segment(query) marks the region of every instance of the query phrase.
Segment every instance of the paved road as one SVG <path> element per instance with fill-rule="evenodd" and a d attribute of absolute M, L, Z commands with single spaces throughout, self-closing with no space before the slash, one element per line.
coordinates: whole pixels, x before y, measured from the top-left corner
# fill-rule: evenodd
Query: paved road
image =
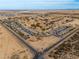
<path fill-rule="evenodd" d="M 32 49 L 32 51 L 35 55 L 33 59 L 44 59 L 42 53 L 37 51 L 37 50 L 33 48 L 33 47 L 26 43 L 25 39 L 20 36 L 10 28 L 5 24 L 4 23 L 0 23 L 4 25 L 3 26 L 9 30 L 11 32 L 17 37 L 18 37 L 21 43 L 24 44 L 24 45 L 27 49 L 27 46 L 31 51 Z"/>
<path fill-rule="evenodd" d="M 25 39 L 20 36 L 10 28 L 5 24 L 3 22 L 2 25 L 15 35 L 17 37 L 18 37 L 21 43 L 24 44 L 24 45 L 27 49 L 28 46 L 34 53 L 37 53 L 37 50 L 33 48 L 33 47 L 26 43 Z"/>
<path fill-rule="evenodd" d="M 59 41 L 55 44 L 47 48 L 42 52 L 45 53 L 51 50 L 53 50 L 63 43 L 64 41 L 68 40 L 68 38 L 72 37 L 78 30 L 79 32 L 79 28 L 75 28 L 75 29 L 71 31 L 67 34 L 63 36 L 60 40 L 61 41 Z"/>
<path fill-rule="evenodd" d="M 59 41 L 55 44 L 49 47 L 44 50 L 42 51 L 44 52 L 40 52 L 38 51 L 34 48 L 28 44 L 27 43 L 24 38 L 19 35 L 15 32 L 9 27 L 4 23 L 3 22 L 3 26 L 13 33 L 14 35 L 18 37 L 21 43 L 24 44 L 25 47 L 27 48 L 27 47 L 31 50 L 32 50 L 35 55 L 33 59 L 44 59 L 43 56 L 43 55 L 52 49 L 53 50 L 63 43 L 63 42 L 69 38 L 76 33 L 77 30 L 78 32 L 79 28 L 77 28 L 71 31 L 66 35 L 63 36 L 60 40 L 61 41 Z M 24 30 L 25 29 L 26 32 L 28 32 L 28 28 L 27 30 L 24 28 L 21 28 Z"/>

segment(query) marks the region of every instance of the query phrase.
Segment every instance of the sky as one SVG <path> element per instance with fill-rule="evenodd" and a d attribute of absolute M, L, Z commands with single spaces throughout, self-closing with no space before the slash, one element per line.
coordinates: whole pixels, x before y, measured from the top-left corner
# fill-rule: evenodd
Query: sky
<path fill-rule="evenodd" d="M 0 10 L 7 10 L 5 9 L 11 10 L 15 10 L 19 9 L 23 10 L 28 9 L 79 9 L 79 0 L 0 0 Z"/>

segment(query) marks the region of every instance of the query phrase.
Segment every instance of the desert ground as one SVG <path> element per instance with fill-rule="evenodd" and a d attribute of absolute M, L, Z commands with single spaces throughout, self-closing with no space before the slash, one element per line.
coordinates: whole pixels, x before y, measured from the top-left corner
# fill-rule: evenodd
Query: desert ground
<path fill-rule="evenodd" d="M 0 11 L 0 59 L 79 59 L 79 43 L 78 45 L 79 41 L 79 10 L 28 10 L 30 11 L 23 10 L 25 11 L 19 10 L 12 10 L 6 11 L 6 10 L 4 11 Z"/>

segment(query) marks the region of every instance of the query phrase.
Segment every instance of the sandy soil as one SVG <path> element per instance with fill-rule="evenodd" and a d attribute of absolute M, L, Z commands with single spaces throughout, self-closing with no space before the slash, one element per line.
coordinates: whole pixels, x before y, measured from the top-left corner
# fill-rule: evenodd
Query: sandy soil
<path fill-rule="evenodd" d="M 23 56 L 27 55 L 27 59 L 32 59 L 33 55 L 28 48 L 26 48 L 22 45 L 21 44 L 20 42 L 19 44 L 18 38 L 11 33 L 5 28 L 0 24 L 0 59 L 11 59 L 11 56 L 14 54 L 19 54 L 21 59 L 23 59 Z M 54 44 L 59 41 L 59 38 L 58 38 L 54 36 L 49 36 L 51 37 L 46 37 L 40 38 L 43 40 L 38 40 L 37 42 L 36 37 L 31 37 L 31 38 L 27 40 L 27 44 L 28 43 L 36 49 L 36 50 L 41 51 L 48 47 L 48 46 L 52 46 L 50 45 Z M 69 11 L 68 10 L 66 11 L 65 9 L 65 12 L 63 11 L 58 10 L 60 11 L 51 11 L 49 12 L 63 13 L 68 13 L 68 12 L 73 13 L 79 13 L 79 10 L 75 11 L 71 11 L 73 10 Z M 73 24 L 71 25 L 77 24 L 74 26 L 79 25 L 79 19 L 75 19 L 75 21 L 72 21 L 74 22 L 68 24 L 68 25 L 71 24 Z M 16 12 L 15 12 L 19 18 L 19 16 L 25 16 L 21 14 L 21 15 Z M 44 11 L 46 12 L 42 11 L 42 13 L 41 10 L 40 13 L 41 13 L 43 14 L 44 13 L 48 13 L 48 11 Z M 7 17 L 5 16 L 6 17 L 1 16 L 0 15 L 0 19 L 3 19 Z M 47 54 L 45 57 L 45 58 L 49 59 L 51 58 L 48 58 Z M 19 53 L 21 52 L 24 51 L 26 51 L 21 54 Z M 36 12 L 35 11 L 31 11 L 34 13 Z M 39 14 L 39 12 L 39 11 L 36 11 L 37 14 L 38 12 Z M 12 13 L 14 13 L 13 11 Z M 0 12 L 1 12 L 1 11 L 0 10 Z"/>

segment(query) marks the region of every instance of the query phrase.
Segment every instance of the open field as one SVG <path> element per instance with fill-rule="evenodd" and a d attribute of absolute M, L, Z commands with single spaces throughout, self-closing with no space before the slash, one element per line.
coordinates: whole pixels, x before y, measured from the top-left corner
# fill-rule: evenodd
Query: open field
<path fill-rule="evenodd" d="M 70 59 L 79 59 L 79 43 L 78 45 L 79 41 L 79 10 L 30 10 L 25 11 L 25 10 L 23 11 L 19 10 L 17 11 L 13 10 L 15 11 L 0 11 L 0 59 L 65 59 L 63 58 Z"/>

